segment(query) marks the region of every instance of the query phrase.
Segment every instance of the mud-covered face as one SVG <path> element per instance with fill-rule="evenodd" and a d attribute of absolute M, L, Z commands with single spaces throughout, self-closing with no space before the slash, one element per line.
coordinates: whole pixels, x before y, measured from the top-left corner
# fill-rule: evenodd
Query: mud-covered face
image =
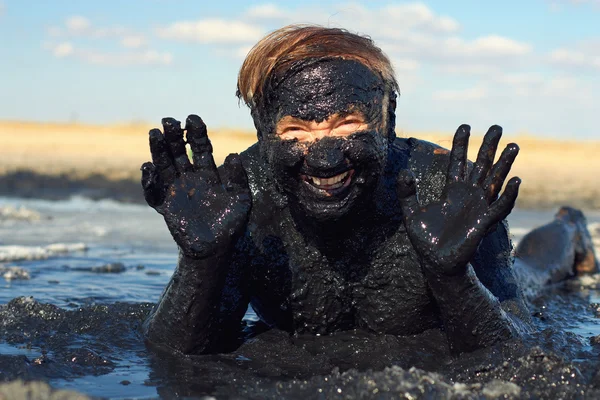
<path fill-rule="evenodd" d="M 329 220 L 341 217 L 369 200 L 383 171 L 387 154 L 388 142 L 385 132 L 386 123 L 384 113 L 384 85 L 381 79 L 363 65 L 355 61 L 335 59 L 307 62 L 292 69 L 283 77 L 278 77 L 271 82 L 258 125 L 262 131 L 260 139 L 261 150 L 268 163 L 277 186 L 287 197 L 292 206 L 299 207 L 308 215 L 319 220 Z"/>

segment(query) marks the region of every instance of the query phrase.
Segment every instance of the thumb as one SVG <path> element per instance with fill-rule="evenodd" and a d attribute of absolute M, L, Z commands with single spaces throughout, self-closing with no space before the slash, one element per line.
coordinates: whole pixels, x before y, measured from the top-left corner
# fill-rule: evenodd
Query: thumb
<path fill-rule="evenodd" d="M 416 184 L 416 178 L 413 173 L 413 172 L 408 169 L 404 169 L 399 172 L 397 179 L 397 195 L 405 217 L 413 214 L 415 210 L 419 207 Z"/>
<path fill-rule="evenodd" d="M 225 186 L 229 191 L 249 191 L 249 187 L 248 178 L 242 163 L 241 158 L 238 154 L 232 153 L 227 156 L 223 164 L 223 171 Z"/>

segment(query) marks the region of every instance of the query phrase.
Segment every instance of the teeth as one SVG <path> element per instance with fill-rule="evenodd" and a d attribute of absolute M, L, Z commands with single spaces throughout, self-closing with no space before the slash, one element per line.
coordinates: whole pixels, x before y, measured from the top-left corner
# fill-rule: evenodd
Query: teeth
<path fill-rule="evenodd" d="M 329 186 L 334 185 L 340 182 L 347 177 L 347 176 L 349 172 L 347 171 L 343 173 L 329 178 L 320 178 L 312 176 L 309 176 L 315 186 Z"/>

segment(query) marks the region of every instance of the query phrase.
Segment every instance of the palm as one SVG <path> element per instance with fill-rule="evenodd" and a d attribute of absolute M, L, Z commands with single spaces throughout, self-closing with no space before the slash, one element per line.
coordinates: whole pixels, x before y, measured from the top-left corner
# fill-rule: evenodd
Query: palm
<path fill-rule="evenodd" d="M 500 198 L 496 199 L 518 151 L 517 145 L 508 145 L 497 163 L 492 167 L 493 160 L 501 134 L 501 127 L 491 127 L 481 147 L 477 160 L 468 176 L 466 155 L 468 145 L 469 127 L 464 125 L 459 128 L 454 139 L 447 175 L 446 184 L 440 200 L 421 207 L 418 203 L 414 178 L 409 171 L 403 171 L 399 178 L 399 193 L 402 203 L 405 223 L 410 240 L 429 272 L 445 275 L 453 275 L 465 270 L 467 264 L 471 259 L 484 235 L 498 222 L 505 218 L 511 211 L 518 193 L 519 179 L 513 178 Z"/>
<path fill-rule="evenodd" d="M 165 135 L 156 130 L 150 131 L 150 145 L 154 163 L 147 163 L 142 166 L 143 175 L 142 182 L 147 203 L 164 216 L 167 225 L 175 240 L 183 251 L 190 256 L 203 257 L 219 252 L 225 252 L 233 237 L 241 233 L 246 223 L 251 204 L 247 180 L 238 155 L 230 155 L 225 161 L 222 172 L 225 183 L 215 165 L 212 155 L 212 148 L 206 134 L 206 128 L 198 116 L 189 116 L 186 124 L 187 138 L 193 152 L 193 166 L 190 162 L 185 151 L 185 144 L 179 122 L 172 119 L 163 120 Z"/>

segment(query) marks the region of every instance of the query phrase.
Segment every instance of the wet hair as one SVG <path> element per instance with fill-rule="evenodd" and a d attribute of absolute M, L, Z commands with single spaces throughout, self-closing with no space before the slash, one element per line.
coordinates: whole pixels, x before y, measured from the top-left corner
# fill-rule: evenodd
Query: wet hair
<path fill-rule="evenodd" d="M 368 37 L 355 34 L 341 28 L 328 28 L 315 25 L 290 25 L 279 29 L 269 34 L 257 43 L 249 52 L 241 68 L 238 76 L 237 95 L 253 111 L 260 106 L 266 84 L 273 75 L 279 75 L 283 74 L 299 62 L 314 59 L 340 58 L 357 61 L 382 78 L 387 95 L 395 99 L 395 93 L 399 90 L 392 66 L 388 58 L 378 46 Z"/>

